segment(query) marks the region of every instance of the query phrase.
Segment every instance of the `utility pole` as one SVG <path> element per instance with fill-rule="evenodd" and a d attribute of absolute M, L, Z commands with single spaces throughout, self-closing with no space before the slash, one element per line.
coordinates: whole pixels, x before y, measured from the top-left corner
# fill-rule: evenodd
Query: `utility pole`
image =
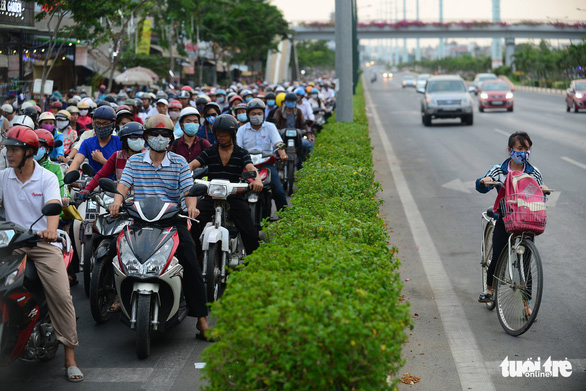
<path fill-rule="evenodd" d="M 491 66 L 493 70 L 494 69 L 499 67 L 503 65 L 502 62 L 502 38 L 493 38 L 492 45 L 492 62 Z M 492 0 L 492 4 L 493 8 L 492 10 L 493 16 L 493 22 L 496 23 L 500 22 L 500 0 Z"/>
<path fill-rule="evenodd" d="M 336 65 L 336 73 L 338 80 L 338 90 L 336 96 L 336 102 L 337 106 L 336 115 L 337 121 L 346 122 L 353 122 L 353 96 L 352 92 L 353 88 L 353 50 L 352 46 L 354 42 L 352 38 L 352 23 L 353 18 L 352 11 L 353 11 L 352 2 L 348 0 L 336 0 L 335 19 Z"/>
<path fill-rule="evenodd" d="M 408 39 L 404 38 L 403 43 L 403 56 L 402 61 L 403 63 L 407 63 L 408 61 L 407 44 L 407 40 Z M 405 21 L 407 20 L 406 15 L 406 0 L 403 0 L 403 20 Z"/>
<path fill-rule="evenodd" d="M 417 38 L 416 41 L 416 49 L 415 60 L 417 61 L 421 61 L 420 39 L 421 38 Z M 417 0 L 416 3 L 416 20 L 419 21 L 419 0 Z"/>
<path fill-rule="evenodd" d="M 438 59 L 442 59 L 444 56 L 444 39 L 440 37 L 438 55 Z M 439 22 L 442 23 L 443 21 L 443 0 L 439 0 Z"/>

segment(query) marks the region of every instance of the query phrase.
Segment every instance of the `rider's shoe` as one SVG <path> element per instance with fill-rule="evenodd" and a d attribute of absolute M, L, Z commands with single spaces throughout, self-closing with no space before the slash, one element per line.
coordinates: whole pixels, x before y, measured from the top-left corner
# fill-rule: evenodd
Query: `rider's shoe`
<path fill-rule="evenodd" d="M 492 293 L 487 291 L 487 292 L 482 293 L 479 297 L 478 301 L 481 303 L 487 303 L 493 301 L 493 295 Z"/>

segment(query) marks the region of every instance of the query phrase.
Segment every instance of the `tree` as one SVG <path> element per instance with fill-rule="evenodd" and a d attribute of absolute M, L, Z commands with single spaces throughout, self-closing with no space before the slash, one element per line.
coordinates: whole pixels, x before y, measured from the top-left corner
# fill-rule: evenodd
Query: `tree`
<path fill-rule="evenodd" d="M 301 41 L 296 44 L 296 49 L 299 65 L 301 68 L 308 67 L 335 68 L 335 52 L 327 46 L 327 41 Z"/>

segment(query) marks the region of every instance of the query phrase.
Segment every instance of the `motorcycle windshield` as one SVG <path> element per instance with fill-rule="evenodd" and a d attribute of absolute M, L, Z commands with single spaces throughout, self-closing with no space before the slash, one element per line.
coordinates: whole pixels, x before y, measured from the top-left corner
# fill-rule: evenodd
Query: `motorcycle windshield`
<path fill-rule="evenodd" d="M 133 253 L 141 264 L 145 263 L 149 259 L 154 255 L 157 250 L 161 247 L 177 233 L 176 227 L 167 227 L 165 228 L 149 226 L 128 226 L 125 233 L 126 238 Z"/>
<path fill-rule="evenodd" d="M 171 218 L 178 214 L 180 210 L 176 204 L 166 202 L 154 197 L 148 197 L 143 200 L 135 202 L 132 207 L 128 209 L 130 217 L 148 222 L 152 222 Z"/>

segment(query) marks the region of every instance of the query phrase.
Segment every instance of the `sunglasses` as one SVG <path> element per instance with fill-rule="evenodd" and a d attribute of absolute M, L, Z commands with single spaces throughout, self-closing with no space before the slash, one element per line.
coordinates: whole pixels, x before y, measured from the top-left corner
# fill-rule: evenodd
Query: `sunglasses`
<path fill-rule="evenodd" d="M 147 134 L 150 136 L 157 137 L 159 136 L 170 137 L 170 132 L 167 130 L 149 130 Z"/>

